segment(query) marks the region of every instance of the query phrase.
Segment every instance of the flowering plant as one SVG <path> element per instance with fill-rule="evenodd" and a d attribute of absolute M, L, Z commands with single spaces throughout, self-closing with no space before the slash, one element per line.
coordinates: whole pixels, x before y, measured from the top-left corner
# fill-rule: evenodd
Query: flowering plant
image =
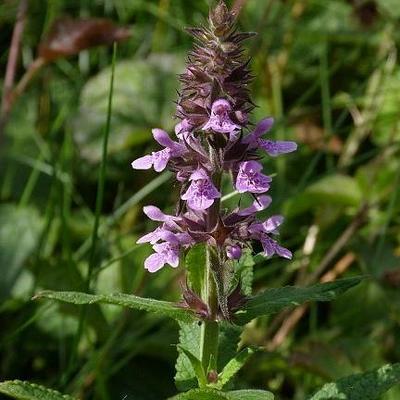
<path fill-rule="evenodd" d="M 167 266 L 187 268 L 186 281 L 183 286 L 182 299 L 175 303 L 124 294 L 98 294 L 46 291 L 37 296 L 78 304 L 107 303 L 147 311 L 175 319 L 180 327 L 175 379 L 177 388 L 183 392 L 172 398 L 176 400 L 197 400 L 274 399 L 272 392 L 257 390 L 232 390 L 232 379 L 257 349 L 253 347 L 240 347 L 240 337 L 244 325 L 258 317 L 278 312 L 288 307 L 311 301 L 329 301 L 360 282 L 361 278 L 355 277 L 304 287 L 288 287 L 269 289 L 257 294 L 251 294 L 251 280 L 244 272 L 247 261 L 259 247 L 266 258 L 277 256 L 290 260 L 293 254 L 277 240 L 278 230 L 284 219 L 282 215 L 272 215 L 265 219 L 258 217 L 272 202 L 268 192 L 272 183 L 272 178 L 263 172 L 262 158 L 266 153 L 271 158 L 297 150 L 296 143 L 289 141 L 275 141 L 264 137 L 272 128 L 273 118 L 265 118 L 253 126 L 251 122 L 251 113 L 255 106 L 251 99 L 249 85 L 252 78 L 248 61 L 243 55 L 242 42 L 252 37 L 253 33 L 239 33 L 235 27 L 236 16 L 221 0 L 209 15 L 208 26 L 188 30 L 195 40 L 194 50 L 189 54 L 185 72 L 179 76 L 182 86 L 177 103 L 175 135 L 174 140 L 163 129 L 153 129 L 153 137 L 162 148 L 132 161 L 132 167 L 137 170 L 153 169 L 158 172 L 168 169 L 174 172 L 180 191 L 175 210 L 171 216 L 153 205 L 146 205 L 143 210 L 147 217 L 159 224 L 154 230 L 139 238 L 137 242 L 150 244 L 154 252 L 145 260 L 144 267 L 152 274 Z M 365 374 L 355 375 L 325 386 L 309 399 L 376 399 L 400 378 L 400 367 L 396 363 Z M 233 209 L 224 209 L 223 204 L 226 187 L 241 199 Z M 241 201 L 250 203 L 242 206 Z"/>

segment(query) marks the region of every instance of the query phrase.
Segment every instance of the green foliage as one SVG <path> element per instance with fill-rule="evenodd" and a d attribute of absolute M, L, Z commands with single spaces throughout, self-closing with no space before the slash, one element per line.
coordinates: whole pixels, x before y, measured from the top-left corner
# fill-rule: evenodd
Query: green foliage
<path fill-rule="evenodd" d="M 201 289 L 204 278 L 204 274 L 206 262 L 206 248 L 205 244 L 199 244 L 190 249 L 185 259 L 185 265 L 187 269 L 188 275 L 188 280 L 190 284 L 192 290 L 199 295 L 201 295 Z"/>
<path fill-rule="evenodd" d="M 142 298 L 137 296 L 120 293 L 91 295 L 86 293 L 72 292 L 43 291 L 37 294 L 34 298 L 45 298 L 79 305 L 100 303 L 107 304 L 111 304 L 139 310 L 143 310 L 172 318 L 183 322 L 187 322 L 193 320 L 193 315 L 190 311 L 180 308 L 173 303 L 169 302 L 146 298 Z"/>
<path fill-rule="evenodd" d="M 369 372 L 347 376 L 335 382 L 324 385 L 322 389 L 315 393 L 309 400 L 376 400 L 381 398 L 381 396 L 393 386 L 400 383 L 400 364 L 389 364 Z"/>
<path fill-rule="evenodd" d="M 115 71 L 115 86 L 113 98 L 114 110 L 111 121 L 111 129 L 113 135 L 109 148 L 109 154 L 111 155 L 148 141 L 152 137 L 148 127 L 161 125 L 164 129 L 172 129 L 173 104 L 171 100 L 177 87 L 175 73 L 183 69 L 183 56 L 175 56 L 163 54 L 156 54 L 145 60 L 136 60 L 119 62 Z M 101 158 L 102 133 L 104 124 L 104 117 L 107 111 L 107 98 L 111 72 L 111 68 L 106 68 L 89 80 L 83 87 L 79 112 L 74 122 L 74 136 L 79 146 L 80 156 L 92 163 L 98 163 Z"/>
<path fill-rule="evenodd" d="M 229 361 L 219 375 L 217 383 L 214 386 L 219 389 L 223 389 L 234 377 L 249 359 L 254 353 L 254 349 L 250 348 L 245 348 L 238 353 L 234 358 Z"/>
<path fill-rule="evenodd" d="M 274 400 L 274 395 L 270 392 L 258 390 L 242 390 L 226 392 L 223 392 L 212 389 L 196 389 L 190 391 L 186 393 L 180 394 L 170 399 L 171 400 Z"/>
<path fill-rule="evenodd" d="M 180 391 L 186 391 L 196 387 L 196 373 L 190 360 L 182 349 L 185 349 L 198 359 L 200 359 L 200 348 L 198 343 L 200 343 L 201 327 L 196 321 L 191 323 L 180 323 L 178 354 L 175 367 L 176 369 L 175 380 L 175 384 Z"/>
<path fill-rule="evenodd" d="M 304 288 L 286 286 L 288 287 L 269 289 L 260 294 L 256 295 L 249 300 L 242 309 L 236 314 L 238 323 L 244 324 L 259 316 L 275 313 L 287 307 L 293 306 L 297 306 L 306 302 L 313 301 L 330 301 L 334 299 L 340 294 L 360 283 L 362 278 L 357 277 L 355 278 L 348 278 Z"/>
<path fill-rule="evenodd" d="M 24 263 L 31 254 L 35 247 L 38 241 L 42 227 L 42 222 L 37 210 L 30 208 L 23 208 L 10 204 L 0 205 L 0 271 L 1 275 L 0 284 L 0 300 L 6 299 L 9 295 L 22 271 Z"/>
<path fill-rule="evenodd" d="M 188 350 L 181 346 L 178 346 L 178 348 L 188 359 L 189 360 L 198 380 L 199 387 L 203 387 L 207 385 L 207 380 L 206 373 L 200 360 Z"/>
<path fill-rule="evenodd" d="M 349 206 L 359 206 L 362 199 L 362 193 L 355 179 L 349 176 L 339 175 L 330 175 L 308 186 L 303 192 L 292 198 L 285 204 L 284 210 L 284 214 L 289 217 L 293 217 L 310 210 L 317 210 L 321 207 L 326 206 L 344 207 Z"/>
<path fill-rule="evenodd" d="M 40 385 L 35 384 L 28 382 L 16 380 L 11 381 L 0 382 L 0 392 L 18 400 L 74 400 L 74 398 L 68 395 L 64 395 L 55 390 L 49 389 Z"/>

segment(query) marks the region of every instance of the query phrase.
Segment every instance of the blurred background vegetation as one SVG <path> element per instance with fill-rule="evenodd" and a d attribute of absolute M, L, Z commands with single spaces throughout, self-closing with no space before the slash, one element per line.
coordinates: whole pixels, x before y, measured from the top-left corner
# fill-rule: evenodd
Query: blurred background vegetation
<path fill-rule="evenodd" d="M 89 308 L 30 300 L 40 289 L 84 290 L 90 285 L 97 292 L 119 291 L 161 299 L 178 300 L 184 269 L 165 269 L 152 276 L 142 266 L 151 246 L 135 246 L 136 238 L 154 227 L 142 216 L 142 205 L 153 204 L 171 212 L 178 192 L 168 173 L 131 171 L 130 161 L 156 148 L 151 137 L 151 127 L 162 127 L 171 132 L 176 121 L 172 118 L 178 85 L 176 74 L 183 72 L 185 57 L 193 42 L 182 28 L 203 23 L 211 3 L 204 0 L 46 0 L 29 2 L 16 77 L 18 81 L 33 61 L 51 26 L 59 17 L 84 18 L 106 18 L 131 30 L 131 36 L 118 45 L 105 193 L 91 283 L 87 279 L 103 135 L 106 122 L 112 52 L 111 45 L 82 50 L 71 57 L 59 57 L 43 67 L 16 101 L 8 120 L 0 152 L 0 379 L 26 379 L 89 399 L 161 400 L 176 392 L 173 381 L 178 329 L 174 323 L 160 317 L 109 306 L 94 305 Z M 252 87 L 257 108 L 251 120 L 273 115 L 277 122 L 270 136 L 298 141 L 299 152 L 265 161 L 266 170 L 277 175 L 272 189 L 273 207 L 267 211 L 286 215 L 281 242 L 295 252 L 293 262 L 254 257 L 254 290 L 291 284 L 303 285 L 355 274 L 370 275 L 369 280 L 331 304 L 314 304 L 249 324 L 241 341 L 263 346 L 265 351 L 254 356 L 241 373 L 236 387 L 271 389 L 279 399 L 301 400 L 326 381 L 400 360 L 400 68 L 398 62 L 400 11 L 398 0 L 242 0 L 239 22 L 241 29 L 259 32 L 246 46 L 256 78 Z M 0 4 L 0 69 L 4 78 L 19 1 L 3 0 Z M 400 388 L 393 388 L 383 399 L 399 400 Z M 239 200 L 233 196 L 226 204 L 233 205 Z"/>

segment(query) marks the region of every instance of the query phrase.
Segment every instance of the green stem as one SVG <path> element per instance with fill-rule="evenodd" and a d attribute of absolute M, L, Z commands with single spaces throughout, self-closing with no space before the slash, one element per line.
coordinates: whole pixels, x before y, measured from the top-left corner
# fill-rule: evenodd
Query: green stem
<path fill-rule="evenodd" d="M 216 319 L 218 308 L 218 303 L 217 290 L 212 269 L 212 257 L 213 259 L 212 249 L 207 248 L 207 262 L 205 268 L 205 274 L 202 291 L 202 299 L 208 305 L 210 312 L 210 319 L 203 321 L 201 328 L 200 343 L 200 351 L 201 361 L 206 375 L 209 369 L 216 369 L 218 354 L 219 325 Z"/>
<path fill-rule="evenodd" d="M 216 370 L 217 366 L 219 330 L 219 325 L 217 321 L 218 307 L 218 297 L 217 288 L 214 275 L 215 268 L 220 267 L 215 263 L 219 263 L 219 259 L 216 252 L 216 248 L 209 246 L 207 248 L 207 259 L 205 269 L 201 296 L 203 301 L 208 305 L 210 313 L 210 318 L 204 321 L 201 328 L 200 343 L 200 354 L 202 365 L 206 374 L 211 370 Z M 218 198 L 209 209 L 207 219 L 208 230 L 212 230 L 218 222 L 220 211 L 220 202 Z M 221 183 L 221 173 L 214 175 L 214 184 L 219 191 Z"/>

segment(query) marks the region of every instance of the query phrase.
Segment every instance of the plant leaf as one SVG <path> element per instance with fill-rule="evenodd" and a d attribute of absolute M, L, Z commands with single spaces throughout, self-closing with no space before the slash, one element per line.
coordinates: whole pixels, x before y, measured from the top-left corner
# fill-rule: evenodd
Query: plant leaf
<path fill-rule="evenodd" d="M 219 375 L 218 381 L 214 386 L 218 389 L 223 389 L 232 379 L 254 353 L 256 349 L 249 347 L 240 351 L 233 359 L 228 362 L 222 371 Z"/>
<path fill-rule="evenodd" d="M 244 324 L 259 316 L 275 313 L 289 306 L 297 306 L 309 301 L 330 301 L 334 299 L 339 295 L 359 283 L 363 279 L 360 277 L 348 278 L 303 288 L 301 287 L 289 286 L 281 288 L 277 288 L 269 289 L 264 292 L 253 297 L 247 302 L 243 309 L 236 313 L 238 323 Z"/>
<path fill-rule="evenodd" d="M 178 345 L 179 350 L 183 352 L 189 360 L 196 374 L 199 384 L 200 387 L 204 387 L 207 383 L 207 379 L 206 374 L 203 368 L 203 366 L 200 360 L 188 350 L 186 349 L 182 346 Z"/>
<path fill-rule="evenodd" d="M 33 299 L 42 298 L 46 298 L 79 305 L 99 303 L 117 305 L 129 308 L 147 311 L 170 317 L 183 322 L 188 322 L 194 320 L 194 315 L 188 310 L 177 307 L 174 303 L 147 298 L 142 298 L 137 296 L 120 293 L 106 294 L 96 294 L 98 295 L 69 291 L 44 291 L 37 294 Z"/>
<path fill-rule="evenodd" d="M 64 395 L 59 392 L 39 385 L 24 381 L 14 380 L 12 381 L 6 381 L 0 383 L 0 393 L 7 395 L 16 399 L 23 400 L 77 400 L 69 395 Z"/>
<path fill-rule="evenodd" d="M 231 400 L 227 393 L 221 392 L 217 390 L 205 388 L 203 389 L 196 389 L 188 391 L 189 392 L 179 394 L 169 399 L 170 400 Z"/>
<path fill-rule="evenodd" d="M 0 205 L 0 272 L 1 276 L 0 283 L 0 301 L 8 297 L 22 270 L 25 261 L 34 250 L 42 229 L 42 222 L 36 210 L 32 208 L 17 208 L 16 206 L 8 204 Z"/>
<path fill-rule="evenodd" d="M 364 373 L 352 375 L 340 379 L 336 382 L 329 383 L 325 385 L 308 400 L 373 400 L 377 399 L 394 385 L 400 383 L 400 363 L 395 364 L 388 364 L 380 368 Z"/>
<path fill-rule="evenodd" d="M 240 336 L 242 332 L 242 328 L 236 325 L 230 323 L 222 322 L 220 324 L 219 346 L 218 363 L 218 370 L 222 370 L 230 360 L 234 358 L 237 353 L 238 349 L 238 345 L 240 341 Z"/>
<path fill-rule="evenodd" d="M 259 390 L 236 390 L 238 391 L 234 391 L 228 392 L 229 398 L 231 400 L 274 400 L 274 396 L 273 393 L 267 391 Z"/>
<path fill-rule="evenodd" d="M 188 271 L 188 278 L 191 288 L 197 295 L 201 295 L 201 291 L 202 283 L 204 279 L 204 270 L 206 263 L 206 250 L 205 245 L 202 243 L 191 248 L 186 256 L 185 260 L 185 264 Z"/>
<path fill-rule="evenodd" d="M 188 392 L 179 394 L 168 400 L 274 400 L 274 395 L 270 392 L 259 390 L 240 390 L 227 392 L 223 392 L 212 389 L 206 388 L 204 389 L 195 389 Z"/>
<path fill-rule="evenodd" d="M 200 341 L 200 335 L 201 327 L 195 322 L 190 323 L 180 323 L 179 340 L 178 352 L 179 352 L 175 367 L 176 368 L 175 383 L 178 389 L 182 391 L 186 391 L 196 387 L 196 374 L 190 361 L 186 354 L 180 349 L 184 348 L 189 351 L 198 358 L 200 358 L 200 350 L 198 344 Z"/>
<path fill-rule="evenodd" d="M 64 17 L 56 20 L 51 27 L 49 32 L 46 37 L 39 46 L 39 56 L 43 58 L 47 61 L 52 61 L 58 58 L 74 55 L 85 49 L 96 46 L 107 45 L 127 39 L 131 34 L 128 28 L 115 26 L 110 20 L 97 18 L 81 19 L 73 19 L 68 17 Z"/>

